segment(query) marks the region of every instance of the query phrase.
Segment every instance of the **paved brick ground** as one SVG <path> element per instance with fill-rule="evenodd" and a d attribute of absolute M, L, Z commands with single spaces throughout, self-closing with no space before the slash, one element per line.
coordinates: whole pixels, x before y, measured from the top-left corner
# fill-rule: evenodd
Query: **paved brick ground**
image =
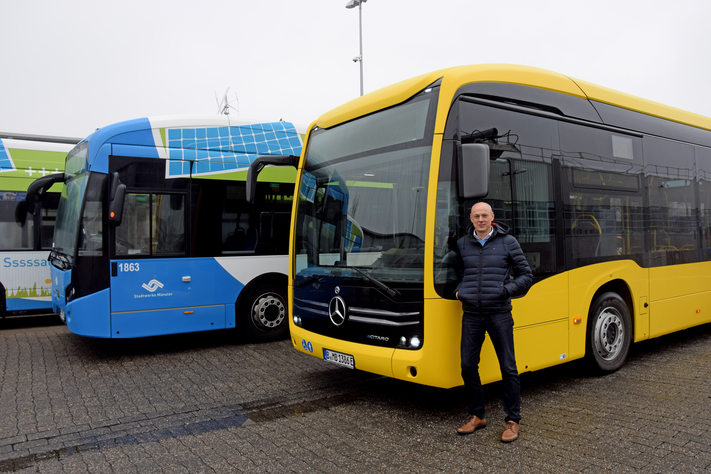
<path fill-rule="evenodd" d="M 230 332 L 221 332 L 120 342 L 85 339 L 71 334 L 62 326 L 0 328 L 0 472 L 94 473 L 155 472 L 434 472 L 711 472 L 711 324 L 634 346 L 627 366 L 606 377 L 589 376 L 578 362 L 522 376 L 523 423 L 521 439 L 509 445 L 498 442 L 503 426 L 499 383 L 486 387 L 489 428 L 462 438 L 453 431 L 465 420 L 463 391 L 423 387 L 332 366 L 292 350 L 288 341 L 257 345 L 232 342 Z"/>

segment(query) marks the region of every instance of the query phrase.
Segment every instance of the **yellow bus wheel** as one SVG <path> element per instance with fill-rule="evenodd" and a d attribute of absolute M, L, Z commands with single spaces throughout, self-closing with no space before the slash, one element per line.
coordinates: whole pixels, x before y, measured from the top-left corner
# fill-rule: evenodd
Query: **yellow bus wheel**
<path fill-rule="evenodd" d="M 628 354 L 631 342 L 631 325 L 628 308 L 624 300 L 617 293 L 609 292 L 598 297 L 592 305 L 589 316 L 588 351 L 587 357 L 592 366 L 600 372 L 611 372 L 617 370 L 624 364 Z"/>

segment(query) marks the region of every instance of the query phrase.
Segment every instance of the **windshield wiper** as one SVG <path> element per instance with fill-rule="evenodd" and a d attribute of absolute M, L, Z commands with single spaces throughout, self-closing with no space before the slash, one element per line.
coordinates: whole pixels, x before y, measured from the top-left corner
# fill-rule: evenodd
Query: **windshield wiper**
<path fill-rule="evenodd" d="M 301 288 L 311 283 L 313 283 L 319 281 L 327 276 L 328 275 L 312 275 L 312 276 L 304 278 L 304 279 L 295 283 L 294 282 L 294 287 L 297 288 Z"/>
<path fill-rule="evenodd" d="M 388 286 L 372 277 L 357 267 L 353 266 L 344 266 L 344 268 L 353 269 L 362 275 L 371 282 L 378 288 L 383 291 L 392 298 L 400 298 L 401 294 L 398 290 L 388 287 Z"/>
<path fill-rule="evenodd" d="M 339 268 L 355 270 L 372 283 L 379 289 L 392 298 L 401 298 L 401 293 L 396 289 L 391 288 L 378 280 L 372 277 L 359 268 L 354 266 L 341 265 L 337 263 L 334 267 Z M 311 283 L 316 282 L 331 276 L 332 275 L 313 275 L 293 284 L 295 288 L 301 288 Z"/>

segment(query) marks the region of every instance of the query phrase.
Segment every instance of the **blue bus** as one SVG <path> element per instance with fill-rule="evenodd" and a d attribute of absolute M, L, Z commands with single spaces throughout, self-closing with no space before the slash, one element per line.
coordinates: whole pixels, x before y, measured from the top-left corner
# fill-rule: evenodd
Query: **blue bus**
<path fill-rule="evenodd" d="M 59 200 L 58 186 L 39 200 L 32 214 L 28 213 L 25 199 L 28 186 L 39 177 L 63 171 L 66 154 L 81 140 L 77 138 L 22 134 L 0 133 L 0 317 L 19 315 L 50 313 L 52 308 L 50 293 L 50 272 L 47 260 L 52 242 L 53 227 Z"/>
<path fill-rule="evenodd" d="M 43 195 L 43 191 L 56 182 L 63 182 L 50 256 L 53 306 L 72 333 L 99 338 L 130 338 L 233 328 L 253 341 L 269 341 L 288 335 L 286 292 L 290 217 L 294 193 L 295 170 L 285 173 L 283 168 L 271 167 L 257 186 L 255 204 L 245 202 L 245 182 L 248 165 L 259 155 L 300 155 L 303 132 L 288 122 L 257 123 L 221 115 L 145 118 L 115 124 L 96 130 L 67 154 L 64 173 L 38 178 L 27 192 L 30 197 Z"/>

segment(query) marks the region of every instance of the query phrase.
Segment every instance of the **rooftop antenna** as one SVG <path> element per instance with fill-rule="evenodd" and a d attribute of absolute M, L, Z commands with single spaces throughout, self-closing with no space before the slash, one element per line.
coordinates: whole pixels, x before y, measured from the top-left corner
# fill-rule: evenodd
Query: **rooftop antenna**
<path fill-rule="evenodd" d="M 218 108 L 217 113 L 220 114 L 229 115 L 231 109 L 237 110 L 237 114 L 239 117 L 239 102 L 236 92 L 235 95 L 235 100 L 231 103 L 237 102 L 237 107 L 232 106 L 230 101 L 228 101 L 228 93 L 230 89 L 229 86 L 224 94 L 222 100 L 218 99 L 216 93 L 215 94 Z"/>

